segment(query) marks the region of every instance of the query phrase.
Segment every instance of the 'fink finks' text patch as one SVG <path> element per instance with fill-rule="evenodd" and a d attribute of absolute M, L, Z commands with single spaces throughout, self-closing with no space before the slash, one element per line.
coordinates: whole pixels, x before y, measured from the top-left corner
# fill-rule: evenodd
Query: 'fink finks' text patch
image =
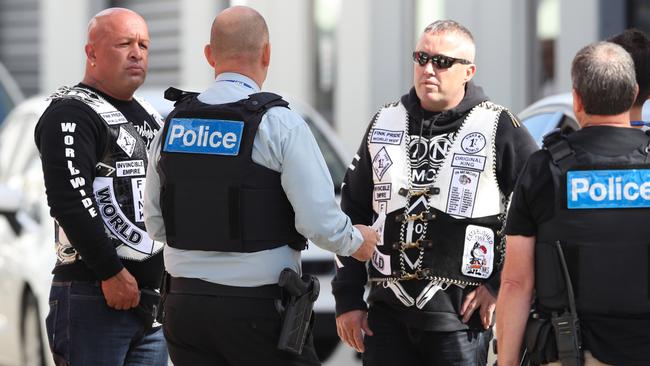
<path fill-rule="evenodd" d="M 202 154 L 221 155 L 237 155 L 239 151 L 244 125 L 243 121 L 235 121 L 211 119 L 183 118 L 173 118 L 170 123 L 165 140 L 163 151 L 168 152 Z"/>

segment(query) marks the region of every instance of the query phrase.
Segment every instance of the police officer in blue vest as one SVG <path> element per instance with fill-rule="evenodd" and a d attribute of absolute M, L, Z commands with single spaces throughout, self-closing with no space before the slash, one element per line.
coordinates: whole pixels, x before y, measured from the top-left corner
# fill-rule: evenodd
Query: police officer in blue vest
<path fill-rule="evenodd" d="M 145 199 L 146 225 L 151 236 L 167 243 L 164 253 L 165 265 L 171 277 L 164 313 L 164 329 L 172 361 L 177 365 L 319 365 L 312 339 L 308 336 L 300 354 L 277 350 L 281 324 L 279 276 L 285 267 L 300 273 L 300 251 L 306 247 L 306 237 L 324 249 L 364 261 L 370 258 L 379 235 L 367 226 L 353 226 L 350 219 L 341 212 L 335 199 L 333 185 L 323 158 L 307 125 L 279 95 L 260 92 L 270 61 L 270 47 L 266 23 L 259 13 L 248 7 L 236 6 L 219 13 L 212 26 L 210 44 L 205 47 L 205 56 L 215 71 L 216 81 L 200 94 L 176 94 L 176 107 L 168 117 L 164 128 L 154 141 Z"/>
<path fill-rule="evenodd" d="M 650 200 L 650 138 L 643 132 L 630 126 L 630 111 L 638 91 L 632 57 L 621 47 L 607 41 L 589 45 L 578 52 L 572 65 L 574 111 L 582 129 L 567 136 L 557 132 L 544 137 L 544 149 L 531 156 L 518 181 L 507 219 L 506 259 L 497 305 L 498 365 L 519 365 L 522 340 L 526 335 L 527 358 L 534 363 L 559 362 L 563 365 L 640 365 L 648 363 L 647 349 L 650 342 L 650 316 L 649 269 L 650 227 L 648 223 Z M 529 315 L 534 290 L 534 312 Z"/>

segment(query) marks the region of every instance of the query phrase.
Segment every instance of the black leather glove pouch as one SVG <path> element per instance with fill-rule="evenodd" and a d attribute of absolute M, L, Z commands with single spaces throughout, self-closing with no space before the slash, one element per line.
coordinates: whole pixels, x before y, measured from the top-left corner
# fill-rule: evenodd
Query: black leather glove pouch
<path fill-rule="evenodd" d="M 538 365 L 553 362 L 558 360 L 557 347 L 552 323 L 550 317 L 545 317 L 537 313 L 531 313 L 527 323 L 525 332 L 526 360 L 523 364 L 530 365 Z"/>
<path fill-rule="evenodd" d="M 144 288 L 140 290 L 140 301 L 138 305 L 134 310 L 139 319 L 141 320 L 145 328 L 149 329 L 153 327 L 156 316 L 158 312 L 158 308 L 160 300 L 160 293 L 155 290 L 151 289 Z"/>

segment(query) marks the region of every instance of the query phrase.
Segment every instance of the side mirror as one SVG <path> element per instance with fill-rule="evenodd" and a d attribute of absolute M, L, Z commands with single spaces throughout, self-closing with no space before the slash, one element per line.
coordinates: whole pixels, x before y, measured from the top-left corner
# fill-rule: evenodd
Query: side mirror
<path fill-rule="evenodd" d="M 22 232 L 23 227 L 17 219 L 17 215 L 20 208 L 21 194 L 19 191 L 1 184 L 0 185 L 0 215 L 5 216 L 13 231 L 18 235 Z"/>

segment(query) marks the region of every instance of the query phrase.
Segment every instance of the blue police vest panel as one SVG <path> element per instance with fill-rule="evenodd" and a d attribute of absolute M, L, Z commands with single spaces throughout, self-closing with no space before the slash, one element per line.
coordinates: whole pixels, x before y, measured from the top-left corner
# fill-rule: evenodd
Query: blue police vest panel
<path fill-rule="evenodd" d="M 567 209 L 609 209 L 632 208 L 645 208 L 650 207 L 650 169 L 626 169 L 622 170 L 584 170 L 567 172 Z"/>
<path fill-rule="evenodd" d="M 213 119 L 179 118 L 173 118 L 170 123 L 164 145 L 163 150 L 167 152 L 200 154 L 221 155 L 228 155 L 233 156 L 238 155 L 244 126 L 244 121 L 236 121 Z"/>

